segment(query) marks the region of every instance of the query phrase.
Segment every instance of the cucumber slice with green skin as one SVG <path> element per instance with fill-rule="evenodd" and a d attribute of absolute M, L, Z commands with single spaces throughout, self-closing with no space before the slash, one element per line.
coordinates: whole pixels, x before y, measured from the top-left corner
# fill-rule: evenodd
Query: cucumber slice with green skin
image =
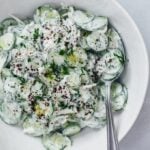
<path fill-rule="evenodd" d="M 121 91 L 122 93 L 123 87 L 120 83 L 114 82 L 111 86 L 112 97 L 116 97 L 116 96 L 120 95 Z"/>
<path fill-rule="evenodd" d="M 20 121 L 22 113 L 22 110 L 18 104 L 18 103 L 15 102 L 5 101 L 6 102 L 2 103 L 0 111 L 0 116 L 5 123 L 13 125 L 18 124 Z"/>
<path fill-rule="evenodd" d="M 99 76 L 104 75 L 105 77 L 105 74 L 108 75 L 106 74 L 110 75 L 108 74 L 112 75 L 116 74 L 116 75 L 122 71 L 124 67 L 124 57 L 122 53 L 119 49 L 113 49 L 111 50 L 110 50 L 103 55 L 100 59 L 101 60 L 97 60 L 96 68 L 95 69 L 97 73 Z"/>
<path fill-rule="evenodd" d="M 63 131 L 63 133 L 62 131 L 63 135 L 70 136 L 72 136 L 80 132 L 81 129 L 79 125 L 74 123 L 75 124 L 72 123 L 66 127 Z"/>
<path fill-rule="evenodd" d="M 123 85 L 119 83 L 115 82 L 113 83 L 112 84 L 111 89 L 112 105 L 113 110 L 117 111 L 122 110 L 125 106 L 127 102 L 128 96 L 127 88 Z M 103 85 L 100 87 L 100 91 L 103 97 L 105 97 L 105 91 L 106 93 L 105 89 L 105 85 Z"/>
<path fill-rule="evenodd" d="M 4 90 L 6 93 L 10 93 L 14 95 L 18 93 L 20 91 L 21 81 L 18 79 L 14 77 L 7 77 L 4 83 Z"/>
<path fill-rule="evenodd" d="M 89 14 L 85 12 L 78 10 L 74 12 L 72 17 L 75 22 L 78 26 L 82 27 L 84 23 L 85 24 L 90 22 L 94 19 L 94 15 Z"/>
<path fill-rule="evenodd" d="M 4 51 L 0 52 L 0 72 L 1 72 L 3 68 L 6 64 L 8 57 L 8 53 L 6 52 L 2 52 Z"/>
<path fill-rule="evenodd" d="M 81 29 L 82 28 L 89 31 L 93 31 L 104 28 L 104 27 L 108 25 L 108 19 L 105 17 L 95 17 L 93 20 L 87 23 L 83 23 L 85 24 L 81 25 Z"/>
<path fill-rule="evenodd" d="M 121 84 L 117 82 L 113 82 L 111 88 L 111 97 L 114 98 L 120 95 L 123 89 L 122 85 Z M 105 88 L 106 88 L 104 84 L 100 86 L 100 91 L 102 96 L 105 97 L 106 93 L 105 95 L 106 91 Z"/>
<path fill-rule="evenodd" d="M 56 25 L 60 23 L 60 16 L 57 10 L 56 10 L 50 7 L 52 6 L 48 5 L 45 5 L 43 6 L 42 6 L 36 9 L 34 16 L 34 21 L 37 23 L 45 24 L 46 23 L 54 25 Z"/>
<path fill-rule="evenodd" d="M 0 37 L 0 46 L 1 52 L 2 50 L 6 51 L 12 49 L 14 45 L 15 41 L 15 35 L 12 33 L 8 33 L 4 34 L 4 35 Z"/>
<path fill-rule="evenodd" d="M 47 150 L 70 150 L 71 148 L 71 144 L 72 146 L 71 140 L 67 137 L 62 135 L 62 134 L 55 132 L 57 133 L 55 133 L 51 135 L 44 135 L 42 141 L 42 142 L 44 146 Z"/>
<path fill-rule="evenodd" d="M 108 34 L 109 42 L 108 47 L 111 49 L 119 49 L 124 51 L 124 47 L 120 36 L 117 31 L 113 28 L 112 28 L 108 30 Z"/>
<path fill-rule="evenodd" d="M 92 34 L 90 34 L 87 38 L 87 43 L 90 48 L 96 51 L 102 51 L 107 49 L 108 41 L 108 39 L 106 35 L 95 31 L 96 32 L 92 32 Z"/>
<path fill-rule="evenodd" d="M 124 69 L 124 56 L 122 52 L 118 49 L 111 49 L 113 50 L 109 50 L 108 56 L 107 53 L 104 57 L 105 61 L 106 59 L 106 64 L 108 61 L 107 67 L 107 71 L 104 71 L 108 74 L 116 74 L 122 70 L 123 67 Z"/>
<path fill-rule="evenodd" d="M 48 129 L 45 124 L 45 123 L 39 120 L 36 119 L 38 118 L 31 117 L 29 118 L 27 118 L 23 123 L 23 132 L 26 134 L 37 137 L 40 136 L 47 134 L 48 134 Z"/>
<path fill-rule="evenodd" d="M 2 24 L 0 22 L 0 36 L 2 36 L 4 31 L 4 28 Z"/>
<path fill-rule="evenodd" d="M 8 18 L 4 19 L 1 23 L 4 29 L 6 30 L 8 27 L 17 25 L 18 23 L 15 19 L 11 18 Z"/>
<path fill-rule="evenodd" d="M 122 91 L 120 95 L 116 96 L 112 101 L 112 106 L 113 110 L 118 111 L 122 110 L 123 108 L 124 110 L 124 106 L 125 107 L 127 103 L 128 95 L 127 88 L 124 86 Z"/>

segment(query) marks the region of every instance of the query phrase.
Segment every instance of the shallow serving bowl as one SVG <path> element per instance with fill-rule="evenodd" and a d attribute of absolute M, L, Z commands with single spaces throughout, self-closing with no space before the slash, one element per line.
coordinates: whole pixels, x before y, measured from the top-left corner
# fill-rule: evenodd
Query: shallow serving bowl
<path fill-rule="evenodd" d="M 142 38 L 136 26 L 130 17 L 124 9 L 114 0 L 22 0 L 0 0 L 0 20 L 6 17 L 10 14 L 14 14 L 21 18 L 28 17 L 32 15 L 33 11 L 37 6 L 47 3 L 51 3 L 55 5 L 59 5 L 62 3 L 75 6 L 92 12 L 97 15 L 101 15 L 108 16 L 112 25 L 116 28 L 121 35 L 125 45 L 126 49 L 126 53 L 129 60 L 126 69 L 121 78 L 122 82 L 126 84 L 128 88 L 129 93 L 129 97 L 127 106 L 124 111 L 120 114 L 115 116 L 116 127 L 118 128 L 119 140 L 123 139 L 132 126 L 136 119 L 140 111 L 146 94 L 148 82 L 149 72 L 149 64 L 147 52 Z M 23 134 L 22 130 L 18 129 L 19 128 L 9 126 L 0 121 L 0 150 L 44 150 L 43 146 L 38 138 L 34 138 Z M 106 150 L 106 130 L 105 128 L 101 130 L 91 130 L 87 129 L 80 134 L 74 137 L 74 141 L 73 145 L 72 150 Z"/>

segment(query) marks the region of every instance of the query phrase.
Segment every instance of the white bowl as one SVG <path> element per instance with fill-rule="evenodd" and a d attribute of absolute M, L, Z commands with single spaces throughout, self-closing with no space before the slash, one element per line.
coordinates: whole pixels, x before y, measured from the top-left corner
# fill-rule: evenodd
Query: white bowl
<path fill-rule="evenodd" d="M 126 48 L 127 58 L 128 56 L 129 61 L 128 65 L 122 77 L 122 81 L 127 85 L 129 93 L 129 98 L 127 106 L 125 110 L 119 115 L 115 117 L 116 125 L 118 127 L 119 139 L 120 141 L 124 137 L 132 126 L 136 119 L 140 111 L 146 94 L 148 82 L 149 74 L 149 64 L 147 52 L 142 38 L 140 33 L 135 24 L 130 17 L 126 11 L 114 0 L 53 0 L 22 0 L 24 1 L 18 0 L 0 0 L 1 3 L 0 8 L 1 11 L 0 16 L 0 20 L 8 16 L 8 14 L 15 14 L 21 18 L 24 17 L 31 16 L 34 9 L 38 6 L 42 4 L 48 3 L 53 3 L 59 5 L 62 1 L 66 4 L 73 5 L 77 6 L 77 7 L 85 9 L 94 13 L 97 15 L 101 15 L 108 16 L 113 26 L 118 30 L 122 37 Z M 0 149 L 5 150 L 44 150 L 44 149 L 39 139 L 31 137 L 24 135 L 22 131 L 16 127 L 12 127 L 7 125 L 0 121 Z M 106 150 L 106 128 L 100 131 L 94 130 L 87 130 L 83 131 L 79 136 L 74 137 L 74 142 L 72 150 Z"/>

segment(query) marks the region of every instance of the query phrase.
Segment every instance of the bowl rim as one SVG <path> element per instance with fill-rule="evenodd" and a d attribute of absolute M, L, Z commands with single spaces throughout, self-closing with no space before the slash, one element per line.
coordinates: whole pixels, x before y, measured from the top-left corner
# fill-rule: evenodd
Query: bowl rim
<path fill-rule="evenodd" d="M 137 118 L 138 118 L 141 111 L 143 107 L 144 102 L 146 97 L 146 95 L 148 91 L 148 87 L 150 79 L 149 80 L 150 71 L 149 73 L 150 69 L 149 67 L 150 65 L 150 60 L 148 56 L 148 51 L 145 44 L 143 37 L 138 28 L 136 24 L 132 18 L 123 6 L 116 0 L 111 0 L 113 5 L 119 9 L 122 14 L 124 14 L 124 15 L 128 20 L 134 28 L 139 40 L 142 45 L 142 52 L 144 56 L 145 61 L 145 65 L 146 71 L 144 77 L 145 75 L 145 87 L 143 95 L 142 100 L 140 103 L 139 107 L 133 119 L 132 123 L 129 124 L 128 127 L 123 134 L 122 133 L 119 139 L 119 142 L 121 142 L 127 135 L 133 127 L 136 122 Z M 110 1 L 110 0 L 102 0 L 106 2 L 109 1 Z M 57 3 L 57 1 L 53 2 L 55 1 L 52 2 Z M 42 2 L 45 3 L 45 1 Z M 48 2 L 51 3 L 51 2 L 52 1 Z"/>
<path fill-rule="evenodd" d="M 147 80 L 146 84 L 145 88 L 146 86 L 146 89 L 144 95 L 143 100 L 141 104 L 141 107 L 140 107 L 138 112 L 133 121 L 134 122 L 129 125 L 131 126 L 127 128 L 129 129 L 123 134 L 125 135 L 121 135 L 120 139 L 119 137 L 119 142 L 121 142 L 129 133 L 135 124 L 137 119 L 138 119 L 140 112 L 142 111 L 143 105 L 145 101 L 148 90 L 148 89 L 150 78 L 149 79 L 150 73 L 150 61 L 147 48 L 146 47 L 146 43 L 145 45 L 144 39 L 137 25 L 134 20 L 129 14 L 125 8 L 116 0 L 112 0 L 115 5 L 123 12 L 128 19 L 132 25 L 132 27 L 133 25 L 135 29 L 137 34 L 138 34 L 138 36 L 141 41 L 142 44 L 143 42 L 143 49 L 142 49 L 146 64 L 145 63 L 145 67 L 147 71 L 145 75 L 145 79 Z"/>

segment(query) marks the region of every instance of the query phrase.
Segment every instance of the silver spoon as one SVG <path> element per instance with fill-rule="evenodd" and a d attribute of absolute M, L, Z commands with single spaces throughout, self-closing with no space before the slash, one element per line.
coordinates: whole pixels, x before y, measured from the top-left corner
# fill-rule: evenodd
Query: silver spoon
<path fill-rule="evenodd" d="M 106 110 L 107 126 L 107 150 L 119 150 L 118 138 L 115 130 L 114 121 L 112 109 L 111 103 L 110 92 L 112 81 L 105 81 L 106 93 L 105 102 Z"/>
<path fill-rule="evenodd" d="M 114 76 L 111 80 L 110 78 L 108 79 L 101 77 L 100 81 L 104 82 L 106 91 L 105 96 L 105 101 L 106 111 L 107 127 L 107 150 L 119 150 L 119 144 L 117 134 L 115 129 L 114 120 L 112 109 L 111 101 L 111 97 L 110 93 L 111 87 L 112 82 L 119 78 L 124 69 L 124 64 L 122 64 L 122 69 L 119 70 L 119 72 L 117 72 L 116 76 Z M 122 52 L 124 58 L 125 58 L 125 54 L 123 49 L 121 52 Z"/>

